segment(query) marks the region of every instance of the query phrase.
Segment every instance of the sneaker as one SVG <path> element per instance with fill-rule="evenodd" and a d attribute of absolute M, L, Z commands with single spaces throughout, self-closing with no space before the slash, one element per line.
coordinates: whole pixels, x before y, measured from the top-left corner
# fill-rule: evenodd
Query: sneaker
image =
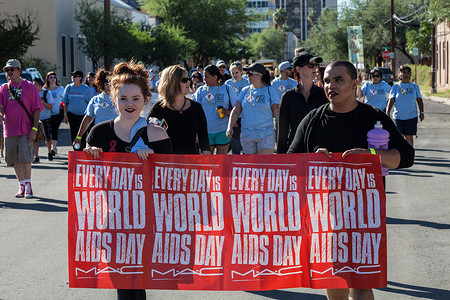
<path fill-rule="evenodd" d="M 48 159 L 49 161 L 53 161 L 53 157 L 52 153 L 48 153 Z"/>
<path fill-rule="evenodd" d="M 26 182 L 25 185 L 25 198 L 29 199 L 32 198 L 33 198 L 33 193 L 31 185 L 31 182 Z"/>
<path fill-rule="evenodd" d="M 23 198 L 25 194 L 25 186 L 24 184 L 20 184 L 19 187 L 18 191 L 15 195 L 16 198 Z"/>
<path fill-rule="evenodd" d="M 39 163 L 40 162 L 40 158 L 37 156 L 36 156 L 33 162 L 34 163 Z"/>
<path fill-rule="evenodd" d="M 57 153 L 57 148 L 56 147 L 51 150 L 53 156 L 55 156 Z"/>

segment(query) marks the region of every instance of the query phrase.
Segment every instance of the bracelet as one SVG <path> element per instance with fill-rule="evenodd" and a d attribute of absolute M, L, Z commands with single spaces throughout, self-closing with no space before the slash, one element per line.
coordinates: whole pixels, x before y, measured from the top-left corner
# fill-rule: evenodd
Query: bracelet
<path fill-rule="evenodd" d="M 376 155 L 376 150 L 373 148 L 369 148 L 370 153 L 374 155 Z"/>
<path fill-rule="evenodd" d="M 76 138 L 77 139 L 81 140 L 83 138 L 77 135 Z"/>
<path fill-rule="evenodd" d="M 35 127 L 32 127 L 32 131 L 33 130 L 37 132 L 39 130 Z"/>
<path fill-rule="evenodd" d="M 421 115 L 425 113 L 424 112 L 420 112 Z"/>
<path fill-rule="evenodd" d="M 67 116 L 67 113 L 64 113 L 64 116 Z"/>

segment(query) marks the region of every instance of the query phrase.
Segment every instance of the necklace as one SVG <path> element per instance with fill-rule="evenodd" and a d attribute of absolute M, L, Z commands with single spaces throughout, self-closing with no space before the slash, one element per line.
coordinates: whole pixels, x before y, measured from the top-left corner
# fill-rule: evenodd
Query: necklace
<path fill-rule="evenodd" d="M 102 96 L 102 105 L 101 105 L 104 110 L 109 111 L 111 110 L 113 106 L 106 102 L 105 98 L 105 94 L 103 91 Z"/>
<path fill-rule="evenodd" d="M 219 93 L 220 87 L 220 83 L 218 86 L 218 90 L 214 98 L 214 100 L 215 100 L 213 104 L 210 103 L 212 102 L 208 99 L 209 91 L 209 86 L 207 86 L 207 96 L 206 98 L 209 104 L 214 105 L 215 105 L 217 101 L 217 97 Z"/>
<path fill-rule="evenodd" d="M 186 102 L 186 98 L 184 98 L 184 102 L 180 110 L 175 109 L 173 105 L 171 105 L 172 109 L 176 112 L 179 112 L 179 114 L 182 114 L 182 112 L 185 106 Z"/>
<path fill-rule="evenodd" d="M 398 84 L 400 89 L 399 88 L 399 92 L 403 95 L 407 95 L 409 93 L 411 85 L 411 82 L 408 83 L 408 88 L 405 94 L 404 92 L 403 94 L 402 89 L 400 81 Z"/>
<path fill-rule="evenodd" d="M 253 106 L 258 102 L 261 97 L 262 94 L 265 86 L 262 87 L 264 88 L 262 88 L 260 93 L 257 99 L 255 100 L 257 101 L 252 101 L 252 97 L 253 85 L 250 89 L 250 96 L 251 102 Z"/>

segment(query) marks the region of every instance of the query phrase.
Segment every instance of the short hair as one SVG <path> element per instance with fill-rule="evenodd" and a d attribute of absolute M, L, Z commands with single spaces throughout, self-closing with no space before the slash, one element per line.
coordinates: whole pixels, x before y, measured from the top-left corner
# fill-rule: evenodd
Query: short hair
<path fill-rule="evenodd" d="M 355 67 L 351 62 L 344 60 L 334 60 L 336 61 L 332 61 L 327 67 L 327 69 L 329 68 L 342 66 L 346 68 L 347 69 L 347 73 L 351 78 L 352 80 L 356 80 L 357 78 L 357 71 Z"/>
<path fill-rule="evenodd" d="M 186 69 L 178 65 L 173 65 L 165 68 L 162 72 L 158 87 L 158 91 L 161 96 L 162 107 L 172 106 L 174 102 L 177 95 L 181 93 L 180 82 L 182 78 L 188 77 L 188 73 Z"/>
<path fill-rule="evenodd" d="M 111 84 L 111 88 L 112 100 L 116 103 L 119 88 L 126 84 L 133 84 L 139 86 L 143 95 L 145 103 L 149 103 L 151 96 L 149 85 L 149 74 L 144 68 L 142 64 L 138 64 L 133 60 L 128 63 L 124 62 L 117 64 L 114 68 L 112 76 L 110 80 Z"/>
<path fill-rule="evenodd" d="M 412 71 L 410 67 L 406 65 L 403 65 L 399 67 L 398 72 L 402 72 L 402 74 L 405 70 L 409 72 L 410 74 L 411 72 Z"/>
<path fill-rule="evenodd" d="M 95 84 L 98 88 L 100 91 L 104 91 L 107 84 L 112 73 L 103 69 L 99 69 L 96 74 L 95 77 Z"/>
<path fill-rule="evenodd" d="M 380 74 L 380 78 L 382 74 L 381 72 L 378 68 L 374 68 L 370 70 L 369 76 L 371 77 L 376 73 L 378 73 L 379 76 Z"/>
<path fill-rule="evenodd" d="M 44 86 L 44 82 L 39 78 L 35 78 L 34 80 L 33 78 L 33 82 L 35 82 L 39 84 L 40 86 Z"/>
<path fill-rule="evenodd" d="M 49 71 L 46 75 L 46 77 L 45 82 L 46 80 L 44 87 L 47 88 L 49 87 L 49 76 L 54 75 L 55 77 L 56 75 L 55 71 L 54 73 L 54 71 Z M 55 83 L 58 87 L 59 85 L 58 80 L 56 76 L 56 83 L 55 81 Z"/>
<path fill-rule="evenodd" d="M 242 72 L 243 72 L 243 68 L 242 64 L 238 61 L 234 61 L 233 64 L 232 62 L 229 68 L 230 73 L 232 69 L 236 68 Z"/>

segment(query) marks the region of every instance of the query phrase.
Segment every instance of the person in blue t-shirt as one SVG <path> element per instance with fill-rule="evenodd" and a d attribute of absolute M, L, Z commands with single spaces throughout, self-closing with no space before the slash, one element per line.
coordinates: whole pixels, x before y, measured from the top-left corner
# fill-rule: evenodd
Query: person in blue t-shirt
<path fill-rule="evenodd" d="M 374 68 L 369 72 L 370 81 L 365 83 L 361 89 L 358 85 L 357 94 L 358 99 L 365 96 L 365 100 L 364 102 L 377 108 L 383 111 L 386 111 L 387 103 L 387 99 L 388 101 L 387 95 L 391 90 L 391 86 L 387 83 L 381 79 L 382 75 L 378 68 Z"/>
<path fill-rule="evenodd" d="M 79 70 L 75 70 L 77 71 L 71 72 L 71 78 L 73 83 L 67 85 L 64 91 L 62 102 L 63 102 L 64 116 L 64 123 L 69 123 L 71 136 L 71 141 L 75 140 L 78 130 L 84 117 L 85 111 L 90 100 L 94 96 L 91 88 L 84 84 L 82 84 L 83 72 Z M 85 149 L 86 141 L 86 135 L 84 135 L 81 140 L 81 146 L 80 150 Z"/>
<path fill-rule="evenodd" d="M 109 76 L 111 76 L 111 72 L 100 69 L 95 76 L 95 84 L 98 88 L 101 93 L 91 98 L 87 106 L 84 117 L 80 126 L 76 137 L 73 141 L 73 145 L 77 144 L 81 144 L 81 138 L 86 132 L 94 120 L 94 124 L 96 124 L 116 118 L 118 116 L 118 112 L 110 96 Z"/>
<path fill-rule="evenodd" d="M 253 63 L 247 68 L 243 68 L 247 73 L 251 85 L 244 88 L 237 99 L 235 108 L 232 111 L 230 119 L 228 123 L 227 135 L 230 139 L 233 134 L 233 127 L 242 112 L 241 135 L 241 142 L 244 154 L 271 154 L 274 152 L 275 140 L 275 135 L 273 118 L 275 118 L 278 126 L 278 120 L 280 101 L 280 95 L 274 88 L 270 86 L 270 73 L 261 63 Z"/>
<path fill-rule="evenodd" d="M 424 107 L 419 85 L 410 82 L 411 74 L 411 68 L 403 64 L 398 71 L 398 75 L 400 82 L 394 85 L 389 95 L 389 99 L 387 111 L 388 116 L 393 106 L 394 107 L 393 118 L 396 125 L 400 132 L 409 143 L 413 146 L 413 135 L 417 135 L 417 127 L 418 119 L 423 122 L 424 116 Z M 417 110 L 417 105 L 419 108 L 419 116 Z"/>
<path fill-rule="evenodd" d="M 280 63 L 278 67 L 280 73 L 279 77 L 273 80 L 271 84 L 272 87 L 280 93 L 280 98 L 287 91 L 297 86 L 297 82 L 292 78 L 291 77 L 293 73 L 293 69 L 291 65 L 288 61 L 287 61 Z"/>
<path fill-rule="evenodd" d="M 48 151 L 48 160 L 53 162 L 53 156 L 51 150 L 52 131 L 51 122 L 51 113 L 54 105 L 54 101 L 52 95 L 49 91 L 43 89 L 44 83 L 40 78 L 34 78 L 33 83 L 37 89 L 42 102 L 43 108 L 40 114 L 40 119 L 44 125 L 44 129 L 46 138 L 45 143 L 47 147 Z M 33 147 L 35 158 L 33 163 L 37 163 L 40 161 L 39 156 L 39 143 L 33 142 Z"/>
<path fill-rule="evenodd" d="M 205 84 L 197 89 L 193 100 L 201 104 L 207 120 L 208 136 L 212 155 L 216 148 L 218 154 L 227 154 L 231 138 L 227 137 L 226 132 L 231 108 L 235 106 L 237 96 L 233 89 L 223 83 L 223 78 L 217 66 L 209 65 L 204 69 L 204 78 Z"/>
<path fill-rule="evenodd" d="M 243 78 L 243 69 L 242 64 L 238 61 L 236 61 L 231 64 L 229 69 L 231 73 L 233 78 L 226 81 L 225 84 L 234 89 L 238 97 L 243 88 L 250 85 L 247 78 Z M 233 135 L 231 143 L 232 154 L 240 154 L 242 150 L 242 146 L 240 142 L 241 118 L 239 118 L 233 128 Z"/>

